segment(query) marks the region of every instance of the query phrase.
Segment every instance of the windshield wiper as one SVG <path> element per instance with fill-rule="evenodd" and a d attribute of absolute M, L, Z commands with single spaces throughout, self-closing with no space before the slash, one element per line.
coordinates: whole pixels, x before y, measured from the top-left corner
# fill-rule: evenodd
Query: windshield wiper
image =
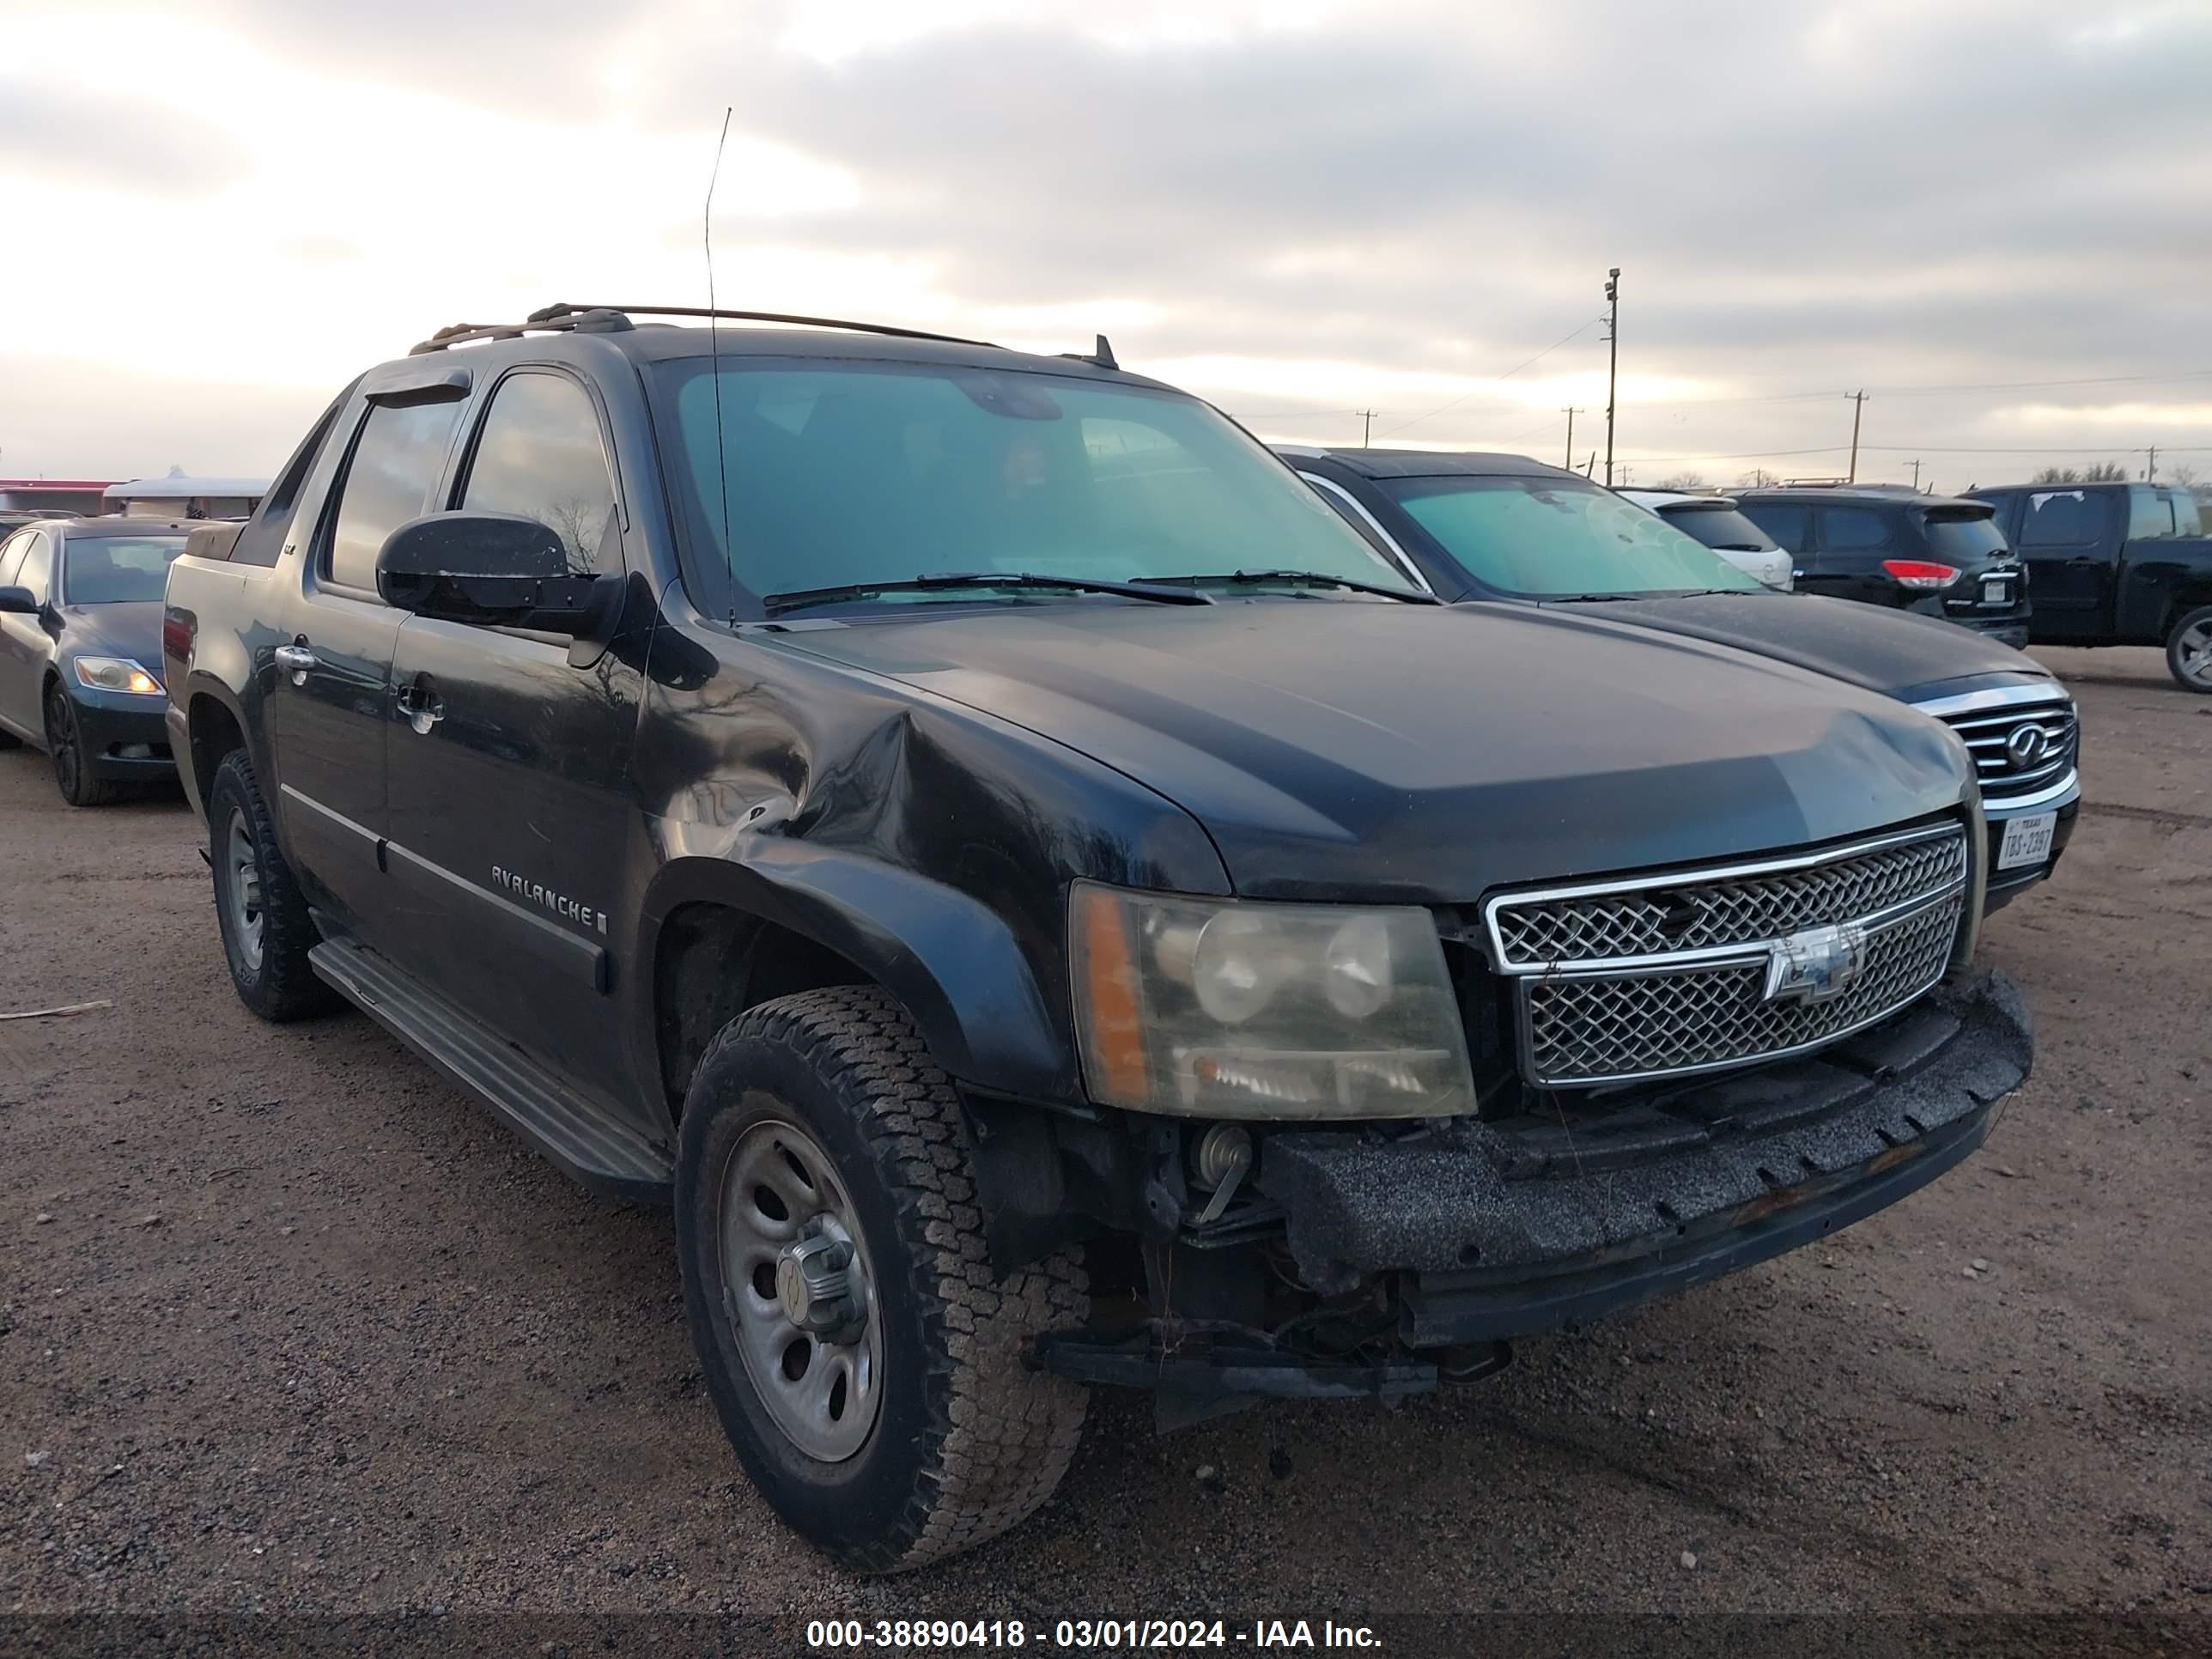
<path fill-rule="evenodd" d="M 842 585 L 766 594 L 763 605 L 772 612 L 832 603 L 865 599 L 882 593 L 963 587 L 1047 588 L 1111 594 L 1174 605 L 1211 605 L 1215 601 L 1194 589 L 1162 586 L 1137 582 L 1030 573 L 971 572 L 924 574 L 908 579 Z"/>
<path fill-rule="evenodd" d="M 1291 569 L 1240 570 L 1225 574 L 1200 574 L 1175 580 L 1193 582 L 1227 582 L 1243 585 L 1320 586 L 1353 591 L 1423 605 L 1437 605 L 1443 603 L 1432 594 L 1416 590 L 1378 584 L 1316 572 Z"/>

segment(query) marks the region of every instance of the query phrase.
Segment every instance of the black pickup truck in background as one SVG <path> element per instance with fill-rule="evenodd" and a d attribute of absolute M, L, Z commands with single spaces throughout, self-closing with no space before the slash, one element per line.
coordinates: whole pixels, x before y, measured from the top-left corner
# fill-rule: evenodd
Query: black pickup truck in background
<path fill-rule="evenodd" d="M 1170 1422 L 1267 1397 L 1393 1400 L 1496 1370 L 1509 1340 L 1626 1308 L 1826 1237 L 1936 1178 L 1972 1152 L 2032 1057 L 2026 1009 L 2002 977 L 1972 965 L 1993 864 L 1970 750 L 1925 712 L 1767 657 L 1571 611 L 1440 605 L 1219 411 L 1095 354 L 1053 359 L 882 326 L 672 327 L 619 308 L 553 307 L 520 325 L 446 331 L 346 390 L 228 546 L 212 535 L 172 568 L 161 659 L 179 774 L 208 830 L 217 927 L 240 999 L 270 1021 L 350 1000 L 592 1188 L 672 1208 L 691 1334 L 726 1434 L 769 1502 L 817 1546 L 863 1570 L 908 1568 L 980 1543 L 1036 1510 L 1068 1466 L 1094 1384 L 1150 1388 Z"/>
<path fill-rule="evenodd" d="M 1996 524 L 2029 568 L 2033 600 L 2031 636 L 2035 643 L 2091 647 L 2124 645 L 2161 647 L 2175 681 L 2190 691 L 2212 695 L 2212 539 L 2204 536 L 2198 505 L 2185 489 L 2142 483 L 2027 484 L 1978 488 L 1967 494 L 1996 507 Z"/>

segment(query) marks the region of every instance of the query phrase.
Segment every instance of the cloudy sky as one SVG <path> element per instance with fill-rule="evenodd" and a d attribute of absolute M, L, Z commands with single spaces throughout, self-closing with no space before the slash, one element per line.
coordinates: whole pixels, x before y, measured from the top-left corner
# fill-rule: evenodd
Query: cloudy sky
<path fill-rule="evenodd" d="M 1123 362 L 1201 392 L 1271 438 L 1357 443 L 1369 409 L 1376 441 L 1562 453 L 1572 404 L 1577 465 L 1603 437 L 1605 269 L 1623 267 L 1619 453 L 1637 479 L 1840 473 L 1856 388 L 1868 391 L 1861 477 L 1994 482 L 2046 461 L 2212 465 L 2212 4 L 2204 0 L 1789 3 L 1772 0 L 845 0 L 817 6 L 702 0 L 206 0 L 155 11 L 86 0 L 9 0 L 0 75 L 0 183 L 9 270 L 0 308 L 0 476 L 270 471 L 337 386 L 447 321 L 510 319 L 548 301 L 703 302 L 701 211 L 724 106 L 735 109 L 713 218 L 722 303 L 868 317 L 1059 351 L 1108 331 Z"/>

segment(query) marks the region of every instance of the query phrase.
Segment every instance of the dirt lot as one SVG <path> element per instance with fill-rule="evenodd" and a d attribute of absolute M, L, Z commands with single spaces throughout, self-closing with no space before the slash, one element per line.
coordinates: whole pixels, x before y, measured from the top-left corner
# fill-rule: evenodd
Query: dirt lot
<path fill-rule="evenodd" d="M 1528 1345 L 1504 1377 L 1401 1409 L 1286 1408 L 1157 1438 L 1139 1401 L 1102 1396 L 1078 1463 L 1054 1503 L 1017 1536 L 923 1576 L 872 1583 L 840 1576 L 783 1532 L 744 1480 L 715 1425 L 683 1330 L 668 1218 L 588 1199 L 361 1017 L 272 1030 L 245 1014 L 227 984 L 192 822 L 175 799 L 80 814 L 61 806 L 39 757 L 0 755 L 0 1012 L 112 998 L 92 1014 L 0 1024 L 0 1611 L 583 1612 L 1284 1616 L 1574 1611 L 1705 1616 L 1746 1611 L 1956 1613 L 2021 1608 L 2212 1615 L 2212 701 L 2180 694 L 2150 652 L 2051 653 L 2083 704 L 2089 804 L 2060 878 L 1991 921 L 1985 951 L 2027 988 L 2040 1023 L 2038 1071 L 1982 1155 L 1934 1187 L 1838 1238 L 1595 1331 Z"/>

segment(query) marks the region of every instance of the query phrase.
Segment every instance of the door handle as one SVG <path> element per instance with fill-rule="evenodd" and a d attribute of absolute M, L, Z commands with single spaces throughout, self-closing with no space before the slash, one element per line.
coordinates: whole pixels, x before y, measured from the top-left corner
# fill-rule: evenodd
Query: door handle
<path fill-rule="evenodd" d="M 319 665 L 315 653 L 302 641 L 277 647 L 272 651 L 272 658 L 278 667 L 287 672 L 293 685 L 296 687 L 305 686 L 308 672 Z"/>
<path fill-rule="evenodd" d="M 398 708 L 418 734 L 427 735 L 444 716 L 443 699 L 437 695 L 433 683 L 425 677 L 395 688 L 395 698 Z"/>

